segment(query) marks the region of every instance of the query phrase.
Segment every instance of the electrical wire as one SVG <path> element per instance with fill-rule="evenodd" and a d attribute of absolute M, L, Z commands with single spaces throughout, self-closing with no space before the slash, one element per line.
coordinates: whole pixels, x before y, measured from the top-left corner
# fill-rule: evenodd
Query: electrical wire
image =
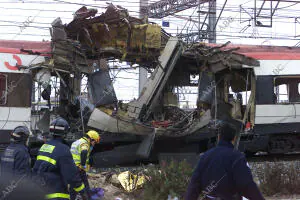
<path fill-rule="evenodd" d="M 0 12 L 0 16 L 3 17 L 23 17 L 25 18 L 32 17 L 32 15 L 28 16 L 30 15 L 21 15 L 23 14 L 17 15 L 8 14 L 10 15 L 1 14 Z M 58 17 L 55 16 L 50 17 L 44 16 L 36 16 L 36 18 L 47 19 L 54 19 Z M 59 17 L 63 19 L 68 19 L 73 20 L 73 18 L 69 17 Z"/>
<path fill-rule="evenodd" d="M 41 30 L 51 28 L 49 27 L 35 26 L 29 25 L 28 27 L 36 28 L 40 28 Z M 228 5 L 224 10 L 229 10 L 233 12 L 241 12 L 238 10 L 232 10 L 232 8 L 237 9 L 237 7 L 232 7 L 231 9 Z M 73 4 L 73 2 L 69 2 L 60 0 L 54 0 L 52 1 L 68 4 Z M 16 8 L 8 8 L 7 9 L 11 9 L 28 10 L 38 10 L 40 9 L 34 9 Z M 48 10 L 41 10 L 42 11 L 46 11 L 63 12 L 74 12 L 72 11 L 66 11 Z M 287 17 L 294 18 L 296 17 L 288 16 L 282 16 L 276 15 L 274 16 L 282 17 L 286 18 Z M 88 6 L 93 4 L 87 4 L 75 3 L 78 5 L 86 5 Z M 176 21 L 180 22 L 183 20 L 175 20 L 173 19 L 169 21 L 178 22 Z M 32 22 L 32 23 L 39 24 L 48 24 L 46 23 L 36 22 Z M 165 28 L 168 29 L 170 31 L 174 30 L 178 30 L 176 29 Z M 11 21 L 11 23 L 23 23 L 21 22 L 15 22 Z M 1 26 L 13 26 L 11 25 L 0 25 Z M 188 15 L 186 16 L 193 17 L 195 16 Z M 253 9 L 251 8 L 245 8 L 246 10 L 249 9 Z M 50 4 L 52 3 L 50 2 L 46 2 Z M 121 1 L 116 1 L 119 2 L 123 2 Z M 288 23 L 292 23 L 294 22 L 290 22 Z M 288 6 L 291 7 L 292 5 Z M 2 2 L 0 2 L 0 3 L 4 3 Z M 1 8 L 3 8 L 4 7 L 0 7 Z M 219 8 L 216 9 L 219 10 Z M 190 27 L 188 27 L 189 29 L 190 29 Z M 191 29 L 193 30 L 193 28 L 191 28 Z M 31 2 L 34 3 L 36 2 Z M 139 6 L 134 6 L 137 7 Z M 281 9 L 283 8 L 282 6 Z M 185 15 L 180 15 L 183 16 Z M 16 26 L 19 27 L 21 26 Z M 124 2 L 126 2 L 125 0 Z M 221 19 L 223 19 L 222 17 Z M 3 19 L 2 21 L 4 21 Z M 283 21 L 282 23 L 284 23 Z M 231 26 L 230 28 L 232 28 Z M 30 33 L 29 35 L 31 35 Z M 7 8 L 4 8 L 5 9 Z"/>
<path fill-rule="evenodd" d="M 21 22 L 19 21 L 14 21 L 0 20 L 0 22 L 12 23 L 17 24 L 22 24 L 20 25 L 27 26 L 25 25 L 26 21 Z M 41 22 L 37 22 L 31 21 L 27 23 L 34 24 L 39 24 L 50 25 L 50 23 Z"/>
<path fill-rule="evenodd" d="M 60 10 L 55 10 L 43 9 L 45 10 L 30 8 L 19 8 L 13 7 L 15 8 L 5 7 L 0 7 L 0 9 L 15 10 L 20 10 L 35 11 L 39 11 L 54 12 L 63 12 L 61 13 L 69 12 L 74 13 L 74 11 Z"/>
<path fill-rule="evenodd" d="M 28 34 L 22 33 L 22 35 L 27 36 L 35 36 L 33 37 L 40 36 L 49 36 L 50 38 L 50 33 L 49 35 L 35 34 Z M 2 33 L 0 31 L 0 35 L 14 35 L 17 33 L 4 33 L 6 32 Z"/>
<path fill-rule="evenodd" d="M 100 4 L 96 4 L 78 3 L 71 2 L 59 0 L 51 0 L 55 2 L 51 2 L 40 1 L 36 2 L 32 1 L 21 3 L 24 4 L 29 3 L 46 4 L 51 4 L 56 5 L 57 3 L 68 4 L 73 4 L 77 5 L 88 6 L 100 8 L 106 8 L 106 6 L 101 6 Z M 139 2 L 137 1 L 129 1 L 123 0 L 125 1 L 110 1 L 115 4 L 116 3 L 122 2 L 127 4 L 130 3 L 134 3 L 139 4 Z M 227 8 L 224 9 L 224 11 L 233 11 L 227 9 L 237 8 L 239 8 L 235 6 L 237 5 L 230 5 L 228 4 Z M 294 3 L 296 4 L 290 5 L 285 7 L 277 8 L 278 11 L 278 9 L 282 9 L 293 6 L 298 3 Z M 0 2 L 1 3 L 20 3 L 18 2 Z M 135 8 L 139 8 L 139 5 L 135 5 L 137 6 L 129 6 Z M 217 10 L 221 10 L 221 7 L 218 7 L 218 4 L 217 6 Z M 252 8 L 244 8 L 247 9 L 254 9 Z M 73 11 L 69 11 L 67 12 L 71 12 Z M 155 3 L 154 1 L 153 3 Z M 241 5 L 243 5 L 242 3 Z"/>
<path fill-rule="evenodd" d="M 294 6 L 295 5 L 299 3 L 300 3 L 300 2 L 296 2 L 298 3 L 295 3 L 291 5 L 283 7 L 277 8 L 275 9 L 278 10 L 283 9 Z"/>
<path fill-rule="evenodd" d="M 107 7 L 101 6 L 97 6 L 90 4 L 77 3 L 64 1 L 62 0 L 51 0 L 53 1 L 66 4 L 71 4 L 75 5 L 88 6 L 98 8 L 105 8 Z"/>
<path fill-rule="evenodd" d="M 26 27 L 27 28 L 28 27 L 40 29 L 48 29 L 52 27 L 46 27 L 36 26 L 28 25 L 24 26 L 18 25 L 1 25 L 0 23 L 0 27 Z"/>
<path fill-rule="evenodd" d="M 36 10 L 45 11 L 62 12 L 73 12 L 75 11 L 71 11 L 67 10 L 69 11 L 53 10 L 46 10 L 34 9 L 18 8 L 8 8 L 0 7 L 0 8 L 5 9 L 10 9 L 27 10 Z M 227 8 L 224 8 L 224 11 L 236 12 L 240 12 L 239 8 L 237 7 L 235 7 L 233 8 L 237 10 L 234 10 L 232 8 L 228 8 L 228 5 Z M 298 10 L 285 10 L 289 12 L 289 13 L 295 11 L 300 11 Z M 128 6 L 131 7 L 139 8 L 139 6 Z M 253 10 L 253 8 L 243 8 L 246 10 L 248 9 Z M 84 5 L 89 6 L 89 4 L 81 4 L 79 5 Z M 223 8 L 219 7 L 221 8 L 217 8 L 216 10 L 220 10 Z M 180 15 L 183 16 L 191 16 L 189 15 Z M 139 13 L 138 11 L 133 11 L 131 12 L 136 12 Z M 102 8 L 106 8 L 104 5 Z M 100 6 L 96 6 L 94 7 L 98 7 Z M 295 18 L 294 16 L 291 18 Z M 56 0 L 59 1 L 61 0 Z M 180 11 L 183 12 L 185 11 Z M 1 1 L 0 3 L 2 3 Z M 128 11 L 130 12 L 132 11 Z M 285 15 L 284 17 L 286 17 Z"/>

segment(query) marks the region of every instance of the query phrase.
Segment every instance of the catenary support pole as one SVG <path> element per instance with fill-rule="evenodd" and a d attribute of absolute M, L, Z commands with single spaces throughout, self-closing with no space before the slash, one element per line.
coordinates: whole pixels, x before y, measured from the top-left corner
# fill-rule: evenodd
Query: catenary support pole
<path fill-rule="evenodd" d="M 140 95 L 146 82 L 147 78 L 147 70 L 141 67 L 139 67 L 139 95 Z M 147 17 L 147 13 L 145 11 L 144 13 L 142 8 L 148 5 L 148 0 L 140 0 L 140 18 L 142 18 Z"/>
<path fill-rule="evenodd" d="M 209 35 L 208 33 L 209 39 L 209 43 L 216 43 L 216 27 L 215 29 L 216 25 L 216 0 L 213 0 L 209 2 Z"/>

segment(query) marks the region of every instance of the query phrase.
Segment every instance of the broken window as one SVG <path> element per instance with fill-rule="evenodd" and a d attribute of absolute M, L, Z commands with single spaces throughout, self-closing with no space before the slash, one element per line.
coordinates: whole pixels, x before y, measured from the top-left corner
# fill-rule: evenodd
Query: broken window
<path fill-rule="evenodd" d="M 173 98 L 179 98 L 173 101 L 178 101 L 178 106 L 182 109 L 194 109 L 198 106 L 196 105 L 198 94 L 198 87 L 194 86 L 185 86 L 181 87 L 176 87 L 175 90 L 175 94 Z"/>
<path fill-rule="evenodd" d="M 281 84 L 283 85 L 279 85 L 274 88 L 274 98 L 276 103 L 285 103 L 289 102 L 288 99 L 288 85 L 286 84 Z"/>
<path fill-rule="evenodd" d="M 295 103 L 299 102 L 300 104 L 300 98 L 299 89 L 300 77 L 292 76 L 288 76 L 284 77 L 279 77 L 275 78 L 274 85 L 274 94 L 275 102 L 278 103 Z"/>
<path fill-rule="evenodd" d="M 7 75 L 1 74 L 0 75 L 0 105 L 5 105 L 7 100 Z"/>

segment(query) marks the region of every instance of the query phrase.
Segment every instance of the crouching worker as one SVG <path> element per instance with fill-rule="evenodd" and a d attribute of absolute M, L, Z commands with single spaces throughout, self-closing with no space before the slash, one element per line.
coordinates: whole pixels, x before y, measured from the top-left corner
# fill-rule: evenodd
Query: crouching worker
<path fill-rule="evenodd" d="M 69 147 L 63 143 L 64 138 L 69 130 L 69 125 L 67 121 L 60 117 L 53 121 L 50 125 L 50 134 L 52 134 L 53 138 L 45 143 L 39 150 L 38 154 L 37 159 L 33 168 L 33 180 L 43 186 L 47 193 L 46 199 L 70 199 L 68 184 L 72 185 L 74 190 L 78 192 L 82 195 L 83 199 L 88 199 L 86 192 L 85 187 L 80 178 L 77 174 L 77 170 L 72 157 Z"/>
<path fill-rule="evenodd" d="M 1 158 L 1 173 L 2 177 L 9 174 L 10 177 L 18 179 L 24 176 L 28 176 L 30 173 L 31 169 L 30 162 L 31 164 L 30 155 L 27 146 L 28 140 L 30 133 L 29 129 L 25 126 L 19 126 L 15 128 L 11 134 L 11 143 L 5 150 Z"/>
<path fill-rule="evenodd" d="M 200 195 L 202 200 L 241 200 L 243 196 L 250 200 L 264 200 L 264 199 L 252 177 L 251 171 L 247 164 L 245 157 L 242 153 L 234 149 L 234 142 L 236 138 L 237 129 L 230 123 L 223 121 L 217 126 L 218 134 L 218 145 L 214 148 L 210 149 L 201 156 L 197 166 L 191 178 L 185 198 L 185 200 L 197 200 Z"/>
<path fill-rule="evenodd" d="M 89 197 L 91 196 L 90 191 L 90 189 L 86 172 L 89 171 L 89 160 L 90 154 L 95 144 L 99 143 L 100 142 L 100 138 L 99 133 L 93 130 L 91 130 L 87 132 L 86 136 L 83 137 L 76 141 L 72 143 L 71 150 L 72 155 L 75 163 L 78 169 L 78 172 L 87 189 Z M 76 191 L 71 189 L 71 198 L 72 200 L 76 198 Z"/>

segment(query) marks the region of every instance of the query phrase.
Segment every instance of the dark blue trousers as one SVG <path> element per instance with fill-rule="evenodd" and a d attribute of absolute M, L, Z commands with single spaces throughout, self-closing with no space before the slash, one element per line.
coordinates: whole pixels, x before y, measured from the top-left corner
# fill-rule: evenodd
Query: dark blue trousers
<path fill-rule="evenodd" d="M 90 197 L 91 197 L 90 188 L 88 181 L 87 175 L 85 171 L 81 170 L 78 169 L 77 174 L 78 172 L 80 176 L 82 181 L 83 182 L 85 186 L 85 190 L 86 190 L 89 196 Z M 70 189 L 70 200 L 75 200 L 77 195 L 77 192 L 72 188 L 75 188 L 71 186 Z"/>

